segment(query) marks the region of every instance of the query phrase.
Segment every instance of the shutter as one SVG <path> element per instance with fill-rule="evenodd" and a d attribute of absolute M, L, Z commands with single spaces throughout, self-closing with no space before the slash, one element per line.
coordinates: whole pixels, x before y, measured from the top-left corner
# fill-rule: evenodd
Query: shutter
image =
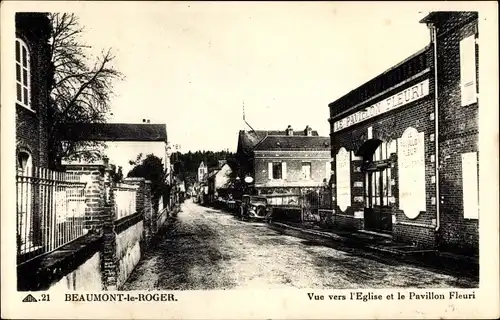
<path fill-rule="evenodd" d="M 285 180 L 287 179 L 287 169 L 286 162 L 282 162 L 282 179 Z"/>
<path fill-rule="evenodd" d="M 268 179 L 271 180 L 272 180 L 273 176 L 273 166 L 272 162 L 269 162 L 268 165 Z"/>
<path fill-rule="evenodd" d="M 461 155 L 462 159 L 462 176 L 463 198 L 463 202 L 464 218 L 469 219 L 478 219 L 479 215 L 479 204 L 478 197 L 479 199 L 478 186 L 478 175 L 477 152 L 471 152 L 469 153 L 465 153 Z"/>
<path fill-rule="evenodd" d="M 476 102 L 477 97 L 476 82 L 476 68 L 475 45 L 475 37 L 476 36 L 472 35 L 460 41 L 460 74 L 461 96 L 461 105 L 466 106 Z"/>
<path fill-rule="evenodd" d="M 326 162 L 325 165 L 325 177 L 327 181 L 327 183 L 329 182 L 331 174 L 331 164 L 330 162 Z"/>

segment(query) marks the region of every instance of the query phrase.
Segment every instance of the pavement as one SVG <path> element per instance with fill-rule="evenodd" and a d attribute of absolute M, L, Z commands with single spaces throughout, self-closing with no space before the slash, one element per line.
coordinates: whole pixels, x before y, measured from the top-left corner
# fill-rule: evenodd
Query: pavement
<path fill-rule="evenodd" d="M 372 250 L 366 250 L 343 240 L 327 239 L 319 234 L 311 234 L 274 224 L 241 221 L 225 211 L 201 206 L 186 200 L 177 216 L 169 218 L 163 237 L 156 246 L 144 254 L 141 260 L 122 289 L 127 290 L 181 290 L 228 289 L 319 288 L 351 289 L 370 288 L 449 288 L 453 287 L 468 288 L 478 287 L 478 279 L 465 273 L 456 273 L 443 269 L 398 259 L 391 255 L 385 255 Z"/>

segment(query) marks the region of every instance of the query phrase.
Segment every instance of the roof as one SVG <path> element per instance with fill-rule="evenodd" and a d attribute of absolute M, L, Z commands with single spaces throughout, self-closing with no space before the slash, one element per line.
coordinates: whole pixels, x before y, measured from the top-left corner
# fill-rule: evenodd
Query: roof
<path fill-rule="evenodd" d="M 166 124 L 157 124 L 141 123 L 137 124 L 127 123 L 74 123 L 72 124 L 64 124 L 61 131 L 63 136 L 63 140 L 78 141 L 167 141 Z"/>
<path fill-rule="evenodd" d="M 428 24 L 433 24 L 439 27 L 442 23 L 446 23 L 447 20 L 453 17 L 461 17 L 465 20 L 470 19 L 468 18 L 478 19 L 478 11 L 433 11 L 428 14 L 418 22 Z M 452 27 L 451 25 L 445 28 L 446 30 Z"/>
<path fill-rule="evenodd" d="M 246 153 L 250 151 L 260 142 L 268 136 L 286 136 L 286 130 L 260 130 L 250 131 L 240 130 L 239 132 L 238 151 L 242 151 L 242 152 Z M 299 130 L 294 132 L 293 136 L 306 136 L 305 130 Z M 314 129 L 311 133 L 313 137 L 315 136 L 319 136 L 318 132 Z"/>
<path fill-rule="evenodd" d="M 211 179 L 211 178 L 215 177 L 215 175 L 220 171 L 218 170 L 213 170 L 209 172 L 206 175 L 206 179 Z"/>
<path fill-rule="evenodd" d="M 255 145 L 255 150 L 311 150 L 330 151 L 330 137 L 310 136 L 266 136 L 256 147 Z"/>

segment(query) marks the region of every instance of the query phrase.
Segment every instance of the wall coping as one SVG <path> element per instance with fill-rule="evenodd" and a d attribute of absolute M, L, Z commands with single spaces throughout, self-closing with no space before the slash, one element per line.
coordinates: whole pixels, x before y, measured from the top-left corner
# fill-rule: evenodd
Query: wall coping
<path fill-rule="evenodd" d="M 128 177 L 123 180 L 126 182 L 128 181 L 133 182 L 141 182 L 146 181 L 145 178 L 141 177 Z"/>
<path fill-rule="evenodd" d="M 114 222 L 115 226 L 115 232 L 118 234 L 126 230 L 132 226 L 144 220 L 144 217 L 142 212 L 137 212 L 133 214 L 122 218 Z"/>
<path fill-rule="evenodd" d="M 105 169 L 108 167 L 104 164 L 103 164 L 95 163 L 97 164 L 81 163 L 73 163 L 69 164 L 65 164 L 61 165 L 66 169 L 66 171 L 70 170 L 71 171 L 80 171 L 88 169 Z"/>
<path fill-rule="evenodd" d="M 51 285 L 62 279 L 65 276 L 75 270 L 89 259 L 96 253 L 99 252 L 102 246 L 102 236 L 98 234 L 89 233 L 73 241 L 54 251 L 23 263 L 17 266 L 17 282 L 19 291 L 36 291 L 49 289 Z"/>

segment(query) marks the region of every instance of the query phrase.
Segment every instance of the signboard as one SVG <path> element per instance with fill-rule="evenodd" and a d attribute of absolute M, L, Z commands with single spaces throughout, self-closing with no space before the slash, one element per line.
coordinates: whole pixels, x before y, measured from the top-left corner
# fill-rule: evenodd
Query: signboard
<path fill-rule="evenodd" d="M 253 178 L 249 176 L 246 176 L 244 179 L 245 182 L 249 184 L 253 182 Z"/>
<path fill-rule="evenodd" d="M 427 79 L 414 85 L 368 107 L 344 118 L 334 123 L 334 132 L 345 129 L 346 128 L 382 114 L 393 110 L 417 100 L 421 99 L 429 94 L 429 80 Z"/>
<path fill-rule="evenodd" d="M 398 160 L 399 182 L 399 207 L 409 219 L 413 219 L 417 218 L 421 211 L 426 211 L 425 180 L 424 142 L 424 133 L 410 127 L 405 130 L 401 138 L 398 139 Z"/>
<path fill-rule="evenodd" d="M 346 149 L 342 147 L 339 151 L 336 157 L 336 182 L 337 200 L 337 204 L 341 211 L 346 211 L 347 207 L 351 205 L 351 197 L 350 174 L 350 153 Z"/>

